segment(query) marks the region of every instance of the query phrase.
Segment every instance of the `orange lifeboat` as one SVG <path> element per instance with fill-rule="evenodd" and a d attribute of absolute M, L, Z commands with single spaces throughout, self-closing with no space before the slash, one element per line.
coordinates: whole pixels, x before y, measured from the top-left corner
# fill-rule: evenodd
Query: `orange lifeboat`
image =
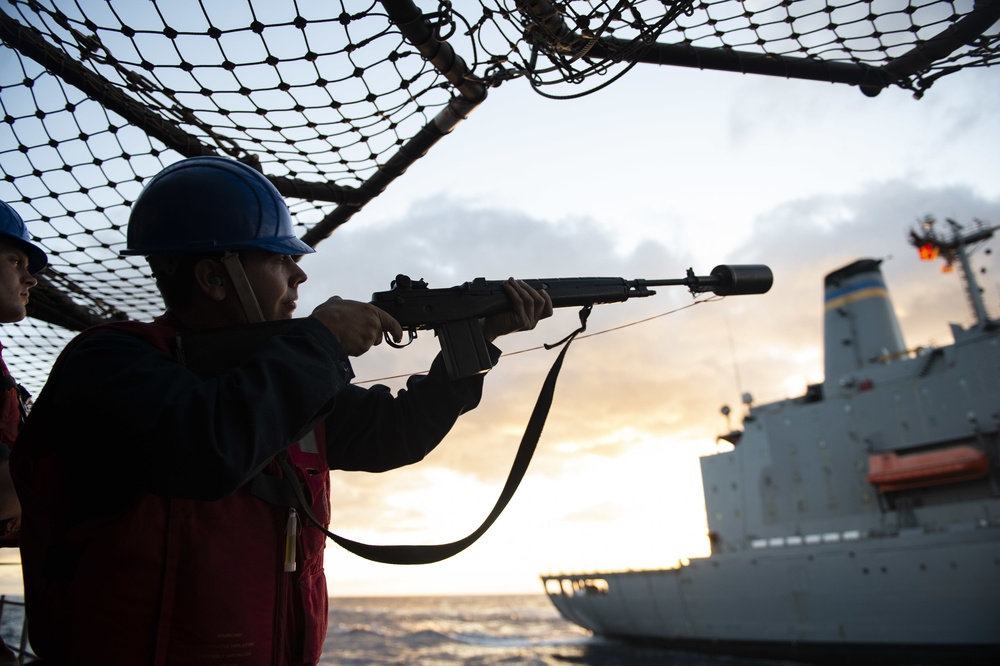
<path fill-rule="evenodd" d="M 968 445 L 963 445 L 935 451 L 900 456 L 893 452 L 876 453 L 869 456 L 869 473 L 866 480 L 881 492 L 896 491 L 977 479 L 987 476 L 990 468 L 989 459 L 986 453 Z"/>

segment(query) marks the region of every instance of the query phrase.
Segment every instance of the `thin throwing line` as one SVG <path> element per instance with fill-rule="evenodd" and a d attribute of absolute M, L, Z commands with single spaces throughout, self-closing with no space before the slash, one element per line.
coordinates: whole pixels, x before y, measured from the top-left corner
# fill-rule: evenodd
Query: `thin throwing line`
<path fill-rule="evenodd" d="M 652 321 L 682 311 L 700 304 L 723 300 L 724 296 L 713 296 L 708 298 L 697 300 L 687 305 L 639 320 L 629 323 L 595 332 L 580 335 L 575 339 L 580 340 L 616 331 Z M 425 370 L 421 371 L 352 382 L 356 384 L 366 384 L 391 380 L 426 374 Z M 545 349 L 544 344 L 534 347 L 503 353 L 502 356 L 511 356 Z"/>

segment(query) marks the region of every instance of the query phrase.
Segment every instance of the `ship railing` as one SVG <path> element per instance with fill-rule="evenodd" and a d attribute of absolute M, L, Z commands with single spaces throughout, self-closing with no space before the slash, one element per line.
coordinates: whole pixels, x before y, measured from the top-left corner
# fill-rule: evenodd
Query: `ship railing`
<path fill-rule="evenodd" d="M 21 610 L 6 614 L 8 618 L 12 615 L 20 616 L 15 618 L 10 622 L 15 625 L 14 632 L 4 631 L 8 637 L 11 633 L 19 634 L 16 641 L 7 643 L 8 647 L 14 652 L 22 664 L 29 664 L 38 657 L 32 653 L 28 645 L 27 620 L 24 610 L 24 601 L 7 597 L 7 595 L 0 595 L 0 626 L 5 628 L 8 623 L 5 614 L 7 607 L 13 607 Z"/>
<path fill-rule="evenodd" d="M 588 596 L 602 596 L 608 594 L 610 587 L 606 579 L 592 574 L 580 575 L 567 574 L 565 575 L 543 576 L 546 592 L 550 595 L 560 595 L 571 597 L 583 595 Z"/>
<path fill-rule="evenodd" d="M 919 357 L 931 352 L 936 351 L 936 348 L 924 346 L 919 346 L 911 348 L 893 352 L 886 352 L 876 357 L 871 359 L 871 363 L 882 364 L 886 364 L 901 359 L 911 359 Z"/>

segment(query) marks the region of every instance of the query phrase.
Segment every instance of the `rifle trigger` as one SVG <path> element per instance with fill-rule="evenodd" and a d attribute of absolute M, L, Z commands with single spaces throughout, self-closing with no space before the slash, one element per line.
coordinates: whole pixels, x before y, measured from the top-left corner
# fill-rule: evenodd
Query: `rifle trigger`
<path fill-rule="evenodd" d="M 397 343 L 392 339 L 388 332 L 383 332 L 384 339 L 391 347 L 399 349 L 406 347 L 416 339 L 417 335 L 414 329 L 407 330 L 408 338 L 405 342 Z"/>

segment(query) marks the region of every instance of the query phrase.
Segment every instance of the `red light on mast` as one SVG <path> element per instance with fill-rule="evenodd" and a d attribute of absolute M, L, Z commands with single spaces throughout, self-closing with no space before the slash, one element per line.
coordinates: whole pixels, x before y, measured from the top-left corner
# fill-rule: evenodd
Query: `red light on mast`
<path fill-rule="evenodd" d="M 936 259 L 939 254 L 939 250 L 937 246 L 928 242 L 918 248 L 919 258 L 923 261 L 930 261 Z"/>

